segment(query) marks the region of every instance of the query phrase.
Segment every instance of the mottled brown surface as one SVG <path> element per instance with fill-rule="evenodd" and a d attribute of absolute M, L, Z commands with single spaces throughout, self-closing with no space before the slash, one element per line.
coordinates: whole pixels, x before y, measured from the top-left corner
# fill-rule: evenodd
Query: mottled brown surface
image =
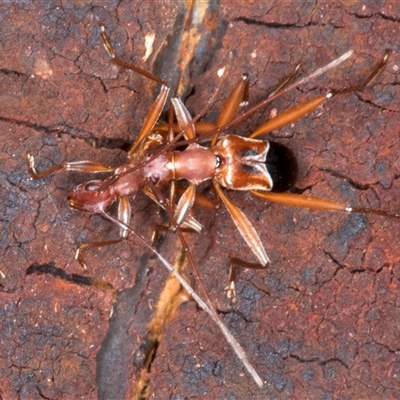
<path fill-rule="evenodd" d="M 89 159 L 118 166 L 125 156 L 118 148 L 136 135 L 153 98 L 153 86 L 144 79 L 110 65 L 98 35 L 98 24 L 104 23 L 119 56 L 140 63 L 144 52 L 144 35 L 156 32 L 155 50 L 160 47 L 180 13 L 177 3 L 154 3 L 142 7 L 103 1 L 96 6 L 83 1 L 27 5 L 1 4 L 0 44 L 1 258 L 0 396 L 4 399 L 125 398 L 133 391 L 141 354 L 139 346 L 166 273 L 134 239 L 120 245 L 88 253 L 89 280 L 72 274 L 84 275 L 73 255 L 78 243 L 117 235 L 116 229 L 98 216 L 89 216 L 69 209 L 65 201 L 68 190 L 85 179 L 79 174 L 56 174 L 39 181 L 30 181 L 26 165 L 27 150 L 37 157 L 40 170 L 63 160 Z M 189 243 L 206 285 L 225 322 L 245 348 L 266 385 L 263 390 L 257 388 L 209 318 L 191 302 L 181 306 L 174 320 L 167 326 L 150 372 L 151 398 L 193 399 L 296 398 L 396 398 L 400 388 L 399 328 L 400 222 L 374 217 L 311 212 L 267 204 L 244 193 L 228 193 L 245 212 L 259 233 L 273 265 L 266 271 L 241 271 L 238 284 L 239 303 L 230 310 L 224 296 L 230 255 L 255 262 L 225 210 L 197 212 L 205 228 L 202 234 L 189 236 Z M 225 22 L 220 27 L 205 72 L 191 78 L 195 93 L 186 102 L 192 113 L 199 112 L 217 84 L 216 70 L 227 63 L 232 50 L 231 74 L 220 96 L 225 96 L 240 74 L 248 71 L 251 81 L 251 104 L 260 100 L 302 60 L 304 75 L 352 48 L 357 52 L 350 61 L 274 103 L 278 111 L 320 93 L 324 87 L 339 88 L 361 80 L 388 47 L 394 51 L 386 69 L 363 94 L 339 96 L 295 124 L 273 134 L 277 141 L 289 145 L 298 157 L 301 175 L 296 187 L 305 193 L 393 211 L 400 211 L 400 177 L 399 140 L 400 112 L 398 87 L 400 10 L 397 3 L 377 5 L 354 3 L 283 5 L 265 1 L 242 7 L 239 2 L 222 2 L 220 18 Z M 132 223 L 143 236 L 150 238 L 155 222 L 163 222 L 156 207 L 143 197 L 137 198 Z M 260 112 L 235 130 L 244 135 L 268 118 L 270 109 Z M 177 243 L 173 235 L 158 245 L 159 252 L 173 262 Z M 111 284 L 119 294 L 93 286 L 93 278 Z M 97 140 L 98 148 L 89 147 L 88 140 Z M 164 75 L 158 61 L 158 74 Z"/>

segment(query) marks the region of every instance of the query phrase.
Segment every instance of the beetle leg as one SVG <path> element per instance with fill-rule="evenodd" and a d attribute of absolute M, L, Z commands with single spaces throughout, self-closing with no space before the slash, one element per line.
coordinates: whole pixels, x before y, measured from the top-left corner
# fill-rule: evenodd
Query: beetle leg
<path fill-rule="evenodd" d="M 40 179 L 56 171 L 61 170 L 74 171 L 92 173 L 110 172 L 114 172 L 115 169 L 98 163 L 89 161 L 67 162 L 55 165 L 48 169 L 38 173 L 35 168 L 35 161 L 33 156 L 29 152 L 27 156 L 28 160 L 28 169 L 30 173 L 34 179 Z"/>
<path fill-rule="evenodd" d="M 202 229 L 202 225 L 189 213 L 185 214 L 185 218 L 181 224 L 181 228 L 186 229 L 187 229 L 200 233 Z M 144 193 L 155 202 L 162 208 L 165 209 L 165 205 L 159 203 L 156 198 L 152 191 L 146 189 L 142 189 L 143 193 Z"/>
<path fill-rule="evenodd" d="M 171 99 L 173 105 L 178 124 L 181 131 L 184 131 L 184 136 L 188 139 L 194 139 L 196 136 L 196 131 L 194 125 L 191 125 L 192 121 L 192 117 L 180 98 L 175 97 Z"/>
<path fill-rule="evenodd" d="M 240 106 L 248 105 L 249 89 L 249 83 L 248 74 L 243 73 L 241 79 L 229 94 L 224 103 L 218 119 L 216 123 L 208 121 L 200 121 L 195 124 L 197 134 L 201 135 L 211 132 L 217 128 L 223 126 L 231 121 Z M 270 97 L 276 94 L 285 87 L 296 74 L 301 64 L 298 64 L 292 73 L 286 78 L 279 85 L 268 97 Z M 164 133 L 168 132 L 168 124 L 164 123 L 156 124 L 155 130 Z M 216 133 L 213 138 L 211 143 L 211 147 L 216 143 L 220 133 Z M 181 130 L 177 124 L 173 124 L 173 131 L 177 133 Z"/>
<path fill-rule="evenodd" d="M 236 279 L 236 268 L 232 261 L 231 263 L 229 272 L 228 285 L 225 289 L 226 295 L 232 305 L 236 304 L 237 300 L 236 299 L 236 283 L 235 285 Z"/>
<path fill-rule="evenodd" d="M 283 80 L 274 91 L 269 94 L 268 97 L 272 97 L 279 93 L 282 89 L 283 90 L 296 75 L 302 64 L 303 63 L 300 63 L 296 65 L 296 66 L 289 76 L 283 79 Z"/>
<path fill-rule="evenodd" d="M 386 49 L 384 56 L 378 64 L 377 64 L 363 83 L 339 90 L 329 92 L 325 95 L 318 96 L 303 103 L 289 109 L 266 122 L 249 135 L 250 138 L 254 138 L 285 126 L 297 120 L 303 116 L 309 113 L 321 105 L 329 99 L 338 94 L 350 93 L 360 91 L 364 89 L 386 65 L 391 51 Z"/>
<path fill-rule="evenodd" d="M 121 197 L 119 201 L 118 208 L 118 219 L 123 222 L 127 225 L 129 225 L 130 220 L 131 216 L 131 208 L 129 200 L 125 197 Z M 125 238 L 127 238 L 128 234 L 128 230 L 121 228 L 120 231 L 120 237 Z"/>
<path fill-rule="evenodd" d="M 118 206 L 118 220 L 122 221 L 125 225 L 120 225 L 120 229 L 119 238 L 112 240 L 97 242 L 82 243 L 78 248 L 75 255 L 75 259 L 80 263 L 84 270 L 87 270 L 87 267 L 82 255 L 83 251 L 89 248 L 95 248 L 117 244 L 128 237 L 128 230 L 124 227 L 130 223 L 131 209 L 130 204 L 128 199 L 124 197 L 121 197 Z"/>
<path fill-rule="evenodd" d="M 163 109 L 167 99 L 169 91 L 169 87 L 163 85 L 158 96 L 151 107 L 144 122 L 140 132 L 136 141 L 131 147 L 128 152 L 128 160 L 132 160 L 134 158 L 139 147 L 143 142 L 144 139 L 150 134 L 156 123 Z M 140 154 L 137 155 L 140 156 Z"/>
<path fill-rule="evenodd" d="M 270 261 L 266 253 L 263 245 L 256 231 L 249 220 L 242 211 L 233 204 L 223 192 L 220 187 L 216 182 L 213 182 L 214 188 L 217 194 L 221 199 L 227 208 L 236 226 L 244 239 L 250 248 L 264 267 L 268 266 Z"/>
<path fill-rule="evenodd" d="M 132 160 L 140 145 L 152 130 L 158 119 L 164 107 L 169 91 L 169 86 L 167 82 L 155 75 L 141 68 L 126 62 L 117 57 L 105 32 L 104 26 L 101 26 L 100 35 L 103 41 L 104 46 L 111 59 L 111 62 L 115 64 L 134 71 L 154 81 L 162 84 L 160 93 L 150 109 L 136 141 L 131 147 L 128 152 L 128 160 Z"/>
<path fill-rule="evenodd" d="M 251 138 L 255 138 L 259 136 L 280 128 L 289 124 L 297 120 L 315 109 L 326 101 L 334 95 L 330 91 L 325 95 L 318 96 L 303 103 L 291 108 L 271 119 L 259 127 L 248 136 Z"/>
<path fill-rule="evenodd" d="M 248 104 L 248 97 L 249 83 L 248 74 L 244 73 L 239 81 L 226 99 L 224 103 L 217 122 L 213 122 L 201 121 L 194 124 L 197 134 L 205 134 L 211 132 L 217 128 L 226 124 L 233 118 L 239 107 Z M 184 124 L 180 123 L 178 118 L 178 125 L 173 123 L 173 130 L 176 134 L 186 127 L 189 123 Z M 168 128 L 168 124 L 162 123 L 155 126 L 155 131 L 167 132 Z M 187 132 L 192 128 L 190 128 L 185 131 L 185 135 L 189 140 L 195 137 L 192 132 Z M 210 147 L 212 147 L 218 139 L 219 133 L 213 136 L 213 140 Z M 183 114 L 183 110 L 179 111 L 175 111 Z"/>
<path fill-rule="evenodd" d="M 382 210 L 365 208 L 355 208 L 343 203 L 333 201 L 311 196 L 289 193 L 282 193 L 264 192 L 252 190 L 250 192 L 256 196 L 266 200 L 288 206 L 292 206 L 300 208 L 306 208 L 321 211 L 338 211 L 350 213 L 372 214 L 392 218 L 400 218 L 400 213 L 395 213 Z"/>
<path fill-rule="evenodd" d="M 254 379 L 259 387 L 263 387 L 263 381 L 252 366 L 248 360 L 245 352 L 241 346 L 222 322 L 215 310 L 210 300 L 203 284 L 199 278 L 199 274 L 196 265 L 181 232 L 177 230 L 187 257 L 195 272 L 196 277 L 199 281 L 200 286 L 207 300 L 203 301 L 186 281 L 181 274 L 174 269 L 174 267 L 165 260 L 158 251 L 139 235 L 129 226 L 108 214 L 104 212 L 103 216 L 124 229 L 128 230 L 144 245 L 149 249 L 174 276 L 189 294 L 203 310 L 207 312 L 213 320 L 218 326 L 228 342 L 249 373 Z"/>
<path fill-rule="evenodd" d="M 199 193 L 196 192 L 196 195 L 194 201 L 194 205 L 203 209 L 210 210 L 215 210 L 217 207 L 217 203 L 213 200 L 212 200 L 203 194 Z M 186 189 L 186 188 L 182 186 L 178 183 L 176 183 L 175 188 L 175 190 L 178 195 L 182 196 Z"/>
<path fill-rule="evenodd" d="M 177 205 L 175 209 L 175 219 L 179 226 L 183 222 L 190 211 L 193 205 L 195 197 L 196 191 L 196 185 L 192 183 L 188 187 L 180 198 Z"/>
<path fill-rule="evenodd" d="M 240 80 L 229 94 L 224 103 L 218 119 L 216 123 L 216 127 L 220 127 L 226 124 L 232 120 L 237 111 L 240 106 L 248 105 L 249 91 L 249 77 L 247 73 L 243 73 Z M 211 147 L 213 147 L 217 141 L 220 133 L 216 133 L 213 137 L 211 144 Z"/>
<path fill-rule="evenodd" d="M 100 35 L 103 41 L 104 46 L 111 59 L 111 62 L 115 64 L 134 71 L 156 82 L 160 83 L 165 86 L 169 86 L 164 80 L 153 74 L 145 70 L 130 63 L 125 62 L 116 56 L 114 51 L 106 35 L 104 26 L 101 26 Z"/>
<path fill-rule="evenodd" d="M 233 257 L 231 259 L 230 269 L 229 272 L 228 285 L 225 289 L 227 298 L 230 300 L 231 305 L 236 304 L 236 289 L 235 285 L 237 274 L 237 266 L 242 268 L 257 269 L 264 269 L 267 267 L 258 263 L 250 263 L 240 259 Z"/>
<path fill-rule="evenodd" d="M 230 269 L 228 285 L 225 289 L 228 298 L 232 304 L 236 303 L 236 292 L 235 288 L 236 270 L 236 265 L 248 268 L 254 268 L 258 269 L 265 268 L 269 265 L 270 261 L 266 253 L 263 245 L 256 231 L 244 213 L 235 206 L 225 195 L 218 184 L 219 183 L 214 182 L 214 189 L 219 197 L 227 208 L 237 228 L 248 245 L 260 262 L 259 264 L 248 263 L 233 257 Z"/>
<path fill-rule="evenodd" d="M 244 73 L 241 80 L 237 84 L 225 101 L 221 112 L 216 125 L 218 127 L 224 126 L 232 120 L 239 107 L 239 106 L 243 106 L 248 104 L 249 92 L 249 83 L 248 74 Z M 271 97 L 277 93 L 285 87 L 293 78 L 297 73 L 298 70 L 302 64 L 298 64 L 292 73 L 279 84 L 278 88 L 277 88 L 267 97 Z M 212 137 L 211 148 L 215 145 L 219 136 L 219 132 Z"/>

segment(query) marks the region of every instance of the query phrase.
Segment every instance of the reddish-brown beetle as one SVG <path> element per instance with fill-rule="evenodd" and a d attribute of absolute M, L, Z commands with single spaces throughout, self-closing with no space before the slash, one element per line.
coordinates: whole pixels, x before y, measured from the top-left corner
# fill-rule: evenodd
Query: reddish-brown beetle
<path fill-rule="evenodd" d="M 195 197 L 196 185 L 211 179 L 218 198 L 222 200 L 241 234 L 259 261 L 255 268 L 265 268 L 270 262 L 258 234 L 243 212 L 231 202 L 221 188 L 249 191 L 253 194 L 264 199 L 282 204 L 319 210 L 339 211 L 351 213 L 375 214 L 398 218 L 399 214 L 374 209 L 354 208 L 349 205 L 313 197 L 287 193 L 275 193 L 271 191 L 276 185 L 275 177 L 289 175 L 289 182 L 278 185 L 280 189 L 289 187 L 296 173 L 286 173 L 287 164 L 281 170 L 274 164 L 274 175 L 268 167 L 273 149 L 269 142 L 255 138 L 291 123 L 314 109 L 336 94 L 362 90 L 387 63 L 388 51 L 363 84 L 317 97 L 277 115 L 245 138 L 233 135 L 227 135 L 218 140 L 219 136 L 229 128 L 249 117 L 266 104 L 295 87 L 335 66 L 348 57 L 348 53 L 312 74 L 285 88 L 287 81 L 271 96 L 239 117 L 234 117 L 239 106 L 247 98 L 248 84 L 247 75 L 244 75 L 228 97 L 216 123 L 202 123 L 193 121 L 187 109 L 178 97 L 171 100 L 177 121 L 176 127 L 169 124 L 156 124 L 166 103 L 169 89 L 165 81 L 116 57 L 103 30 L 101 34 L 106 48 L 113 62 L 142 74 L 162 84 L 160 93 L 150 110 L 137 139 L 128 152 L 127 162 L 116 169 L 89 161 L 63 163 L 40 173 L 36 173 L 33 156 L 28 155 L 29 171 L 36 180 L 58 170 L 72 170 L 89 173 L 108 172 L 113 174 L 104 180 L 93 180 L 77 186 L 68 196 L 70 206 L 79 210 L 101 214 L 120 226 L 120 239 L 81 244 L 77 252 L 77 259 L 85 267 L 82 255 L 82 249 L 115 244 L 127 237 L 129 232 L 135 233 L 129 224 L 131 214 L 129 200 L 142 190 L 167 210 L 171 226 L 178 234 L 206 298 L 205 304 L 178 273 L 150 246 L 145 243 L 176 276 L 189 293 L 214 319 L 259 386 L 263 382 L 247 360 L 243 350 L 219 319 L 209 299 L 180 228 L 186 227 L 199 231 L 201 227 L 190 213 Z M 176 203 L 174 189 L 168 198 L 160 189 L 169 182 L 181 179 L 187 180 L 190 184 Z M 235 300 L 235 270 L 232 266 L 227 292 L 229 299 Z M 118 217 L 114 218 L 106 212 L 115 201 L 119 201 Z M 286 162 L 293 163 L 291 153 L 278 147 L 279 158 L 283 157 Z M 212 137 L 211 145 L 206 147 L 199 144 Z M 168 141 L 163 137 L 174 137 Z M 175 131 L 176 135 L 172 135 L 170 131 Z M 187 146 L 182 150 L 177 148 Z"/>

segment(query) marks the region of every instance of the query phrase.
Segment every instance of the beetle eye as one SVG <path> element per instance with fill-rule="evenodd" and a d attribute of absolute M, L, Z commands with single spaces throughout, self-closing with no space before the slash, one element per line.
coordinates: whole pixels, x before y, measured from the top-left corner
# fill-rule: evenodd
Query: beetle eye
<path fill-rule="evenodd" d="M 97 183 L 89 182 L 85 185 L 85 189 L 89 191 L 93 191 L 98 189 L 101 186 Z"/>

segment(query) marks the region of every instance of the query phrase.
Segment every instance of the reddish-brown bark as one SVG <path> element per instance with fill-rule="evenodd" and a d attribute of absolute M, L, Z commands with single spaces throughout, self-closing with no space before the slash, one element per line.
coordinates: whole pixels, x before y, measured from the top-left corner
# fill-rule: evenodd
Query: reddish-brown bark
<path fill-rule="evenodd" d="M 30 181 L 26 160 L 28 150 L 36 157 L 39 171 L 58 162 L 88 159 L 118 166 L 125 159 L 120 147 L 134 139 L 158 89 L 145 79 L 110 65 L 98 34 L 98 25 L 103 22 L 119 56 L 142 65 L 145 34 L 155 33 L 154 49 L 159 49 L 168 35 L 178 27 L 184 13 L 177 3 L 118 4 L 110 1 L 95 7 L 85 2 L 61 2 L 58 6 L 4 4 L 0 5 L 1 193 L 1 263 L 0 396 L 4 399 L 66 398 L 125 398 L 134 392 L 142 361 L 144 340 L 153 308 L 167 274 L 134 239 L 120 245 L 87 252 L 88 272 L 86 277 L 73 256 L 78 243 L 116 236 L 117 230 L 100 217 L 86 215 L 67 208 L 66 193 L 86 178 L 79 174 L 58 173 L 39 181 Z M 272 263 L 268 270 L 241 270 L 238 282 L 238 305 L 229 309 L 223 290 L 226 285 L 230 256 L 255 261 L 223 207 L 216 212 L 200 210 L 197 215 L 205 227 L 203 233 L 187 236 L 205 283 L 225 323 L 242 344 L 266 385 L 258 390 L 211 320 L 190 301 L 180 307 L 174 319 L 167 325 L 149 373 L 151 397 L 164 398 L 396 398 L 400 385 L 398 311 L 400 287 L 400 221 L 374 217 L 312 212 L 268 204 L 245 193 L 228 192 L 230 198 L 243 209 L 259 233 Z M 356 51 L 350 61 L 273 103 L 279 112 L 328 88 L 340 88 L 362 80 L 388 47 L 395 51 L 383 73 L 362 93 L 338 96 L 308 116 L 272 135 L 276 141 L 289 145 L 299 159 L 300 175 L 296 188 L 305 193 L 367 207 L 400 211 L 399 128 L 400 124 L 398 35 L 400 8 L 394 3 L 373 4 L 336 2 L 332 4 L 256 2 L 242 7 L 240 2 L 223 1 L 206 28 L 215 29 L 213 39 L 208 39 L 207 66 L 199 68 L 191 78 L 194 92 L 185 102 L 194 115 L 200 111 L 216 86 L 218 69 L 230 62 L 229 76 L 218 98 L 225 97 L 242 72 L 250 73 L 252 105 L 261 99 L 301 61 L 304 75 L 352 48 Z M 140 195 L 136 200 L 132 224 L 145 238 L 150 238 L 156 222 L 163 222 L 156 207 Z M 162 77 L 168 79 L 179 51 L 163 64 L 167 52 L 160 51 L 163 61 L 148 60 Z M 170 262 L 176 258 L 178 240 L 172 234 L 157 248 Z M 268 118 L 270 107 L 234 130 L 243 136 Z M 208 115 L 216 117 L 220 100 Z"/>

